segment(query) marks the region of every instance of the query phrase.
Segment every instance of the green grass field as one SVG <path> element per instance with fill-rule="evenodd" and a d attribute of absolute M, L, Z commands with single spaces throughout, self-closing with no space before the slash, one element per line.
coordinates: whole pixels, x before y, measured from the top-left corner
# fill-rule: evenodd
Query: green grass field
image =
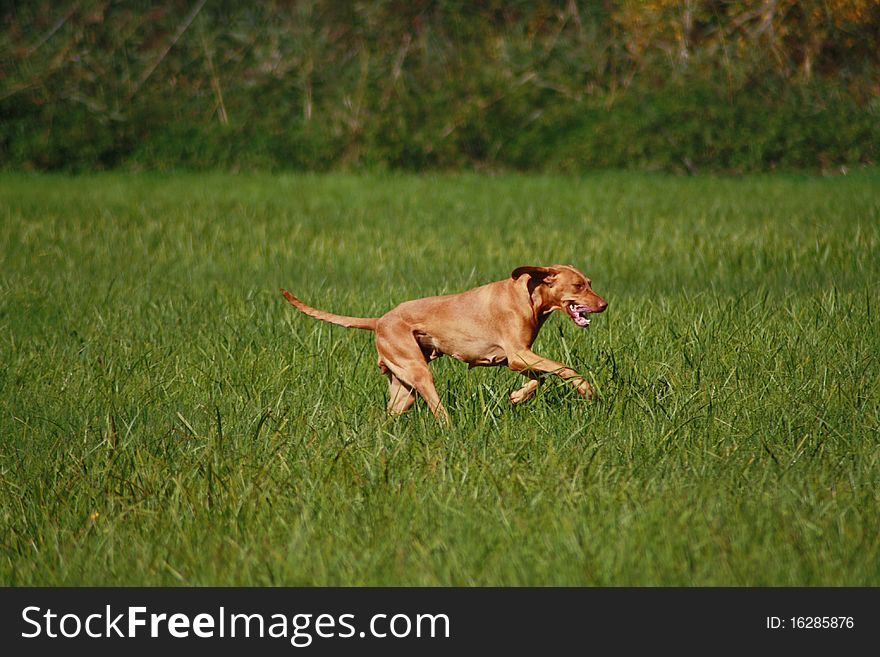
<path fill-rule="evenodd" d="M 880 585 L 880 170 L 864 170 L 837 179 L 774 175 L 735 179 L 618 173 L 586 177 L 166 175 L 0 176 L 0 584 L 24 585 Z M 516 265 L 570 263 L 584 270 L 611 305 L 585 332 L 560 315 L 545 325 L 534 349 L 588 374 L 603 400 L 587 403 L 561 381 L 548 379 L 533 402 L 513 408 L 506 397 L 523 380 L 504 368 L 472 368 L 447 358 L 433 364 L 438 388 L 454 424 L 441 430 L 422 402 L 398 420 L 385 416 L 386 383 L 376 367 L 372 335 L 314 321 L 291 308 L 277 291 L 281 285 L 319 308 L 372 317 L 409 298 L 458 291 L 507 276 Z"/>

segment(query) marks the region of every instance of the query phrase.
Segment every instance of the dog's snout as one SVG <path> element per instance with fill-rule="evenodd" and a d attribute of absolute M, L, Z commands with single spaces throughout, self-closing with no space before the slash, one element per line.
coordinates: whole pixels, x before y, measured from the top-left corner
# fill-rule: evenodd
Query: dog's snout
<path fill-rule="evenodd" d="M 604 312 L 608 305 L 607 301 L 601 298 L 598 299 L 598 300 L 596 313 L 597 312 Z"/>

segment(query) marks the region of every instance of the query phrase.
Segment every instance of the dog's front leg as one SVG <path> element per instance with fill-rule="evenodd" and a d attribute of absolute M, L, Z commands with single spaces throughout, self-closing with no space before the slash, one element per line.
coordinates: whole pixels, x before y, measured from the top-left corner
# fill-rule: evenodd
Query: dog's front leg
<path fill-rule="evenodd" d="M 526 373 L 530 380 L 520 388 L 511 393 L 510 398 L 511 403 L 515 405 L 525 402 L 532 398 L 535 394 L 540 382 L 537 376 L 529 373 Z"/>
<path fill-rule="evenodd" d="M 576 388 L 581 395 L 593 399 L 593 391 L 591 385 L 579 374 L 571 368 L 561 363 L 542 357 L 528 349 L 524 349 L 508 356 L 508 365 L 511 370 L 527 374 L 555 374 L 568 381 Z M 533 395 L 538 383 L 534 379 L 513 394 L 522 393 L 528 395 L 518 401 L 524 401 Z M 512 394 L 511 401 L 515 402 Z M 529 390 L 530 386 L 534 387 Z"/>

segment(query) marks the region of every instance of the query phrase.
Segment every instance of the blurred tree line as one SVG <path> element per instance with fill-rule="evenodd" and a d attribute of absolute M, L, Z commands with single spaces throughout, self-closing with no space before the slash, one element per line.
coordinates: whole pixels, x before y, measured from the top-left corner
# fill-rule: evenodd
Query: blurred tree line
<path fill-rule="evenodd" d="M 583 171 L 596 168 L 629 167 L 683 171 L 749 171 L 782 168 L 830 168 L 877 161 L 880 148 L 880 0 L 488 0 L 480 3 L 461 0 L 280 0 L 246 3 L 223 0 L 178 0 L 139 2 L 132 0 L 13 1 L 0 3 L 0 166 L 7 169 L 204 168 L 322 169 L 348 167 L 423 169 L 465 167 Z"/>

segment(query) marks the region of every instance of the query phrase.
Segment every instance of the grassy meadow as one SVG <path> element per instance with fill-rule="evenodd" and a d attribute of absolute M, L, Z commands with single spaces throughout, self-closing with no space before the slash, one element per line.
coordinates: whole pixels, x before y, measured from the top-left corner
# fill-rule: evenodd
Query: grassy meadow
<path fill-rule="evenodd" d="M 1 174 L 0 192 L 0 584 L 26 585 L 880 585 L 880 170 L 862 170 L 832 178 L 780 175 L 728 178 L 612 173 L 586 176 L 102 174 L 81 176 Z M 547 379 L 534 400 L 514 409 L 506 399 L 522 378 L 503 368 L 469 368 L 447 357 L 433 363 L 437 387 L 454 423 L 442 430 L 421 401 L 401 419 L 385 416 L 386 382 L 377 369 L 371 334 L 323 324 L 294 311 L 277 291 L 281 285 L 315 306 L 343 314 L 374 316 L 409 298 L 458 291 L 504 277 L 519 265 L 571 263 L 585 271 L 611 306 L 584 331 L 560 315 L 547 322 L 534 347 L 537 352 L 572 365 L 591 379 L 602 400 L 590 404 L 557 379 Z"/>

